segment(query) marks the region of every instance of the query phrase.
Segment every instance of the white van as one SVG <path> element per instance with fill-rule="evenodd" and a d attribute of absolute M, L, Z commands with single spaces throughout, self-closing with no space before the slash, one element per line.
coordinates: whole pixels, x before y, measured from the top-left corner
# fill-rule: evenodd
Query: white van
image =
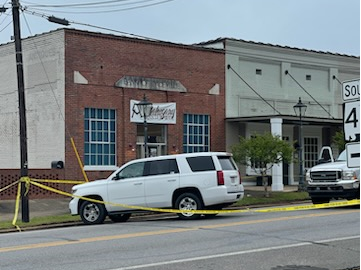
<path fill-rule="evenodd" d="M 238 170 L 231 154 L 223 152 L 204 152 L 200 153 L 183 154 L 163 156 L 133 160 L 127 163 L 111 174 L 108 178 L 74 186 L 72 190 L 74 195 L 111 203 L 109 204 L 97 203 L 74 197 L 69 204 L 71 215 L 80 215 L 85 224 L 98 224 L 103 222 L 107 215 L 113 222 L 123 222 L 129 219 L 130 215 L 139 210 L 118 206 L 118 204 L 154 208 L 170 208 L 184 210 L 201 210 L 206 209 L 219 210 L 243 198 L 244 190 Z M 190 212 L 183 212 L 178 214 L 181 219 L 195 219 L 201 215 Z"/>

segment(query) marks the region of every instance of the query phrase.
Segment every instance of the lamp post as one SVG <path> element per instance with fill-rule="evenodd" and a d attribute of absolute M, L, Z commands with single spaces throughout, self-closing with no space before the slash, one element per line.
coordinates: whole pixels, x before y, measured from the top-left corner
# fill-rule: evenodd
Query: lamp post
<path fill-rule="evenodd" d="M 302 133 L 302 117 L 304 116 L 307 109 L 307 105 L 303 104 L 300 97 L 299 96 L 299 100 L 297 104 L 293 106 L 294 110 L 296 115 L 299 116 L 300 121 L 299 122 L 299 132 L 298 136 L 299 138 L 298 140 L 299 146 L 298 152 L 299 156 L 299 190 L 303 190 L 304 188 L 304 182 L 303 163 L 303 155 L 302 150 L 303 152 Z"/>
<path fill-rule="evenodd" d="M 152 107 L 152 103 L 148 101 L 145 94 L 144 95 L 143 100 L 136 104 L 138 107 L 140 115 L 144 118 L 144 139 L 145 157 L 148 157 L 147 136 L 147 117 L 150 115 Z"/>

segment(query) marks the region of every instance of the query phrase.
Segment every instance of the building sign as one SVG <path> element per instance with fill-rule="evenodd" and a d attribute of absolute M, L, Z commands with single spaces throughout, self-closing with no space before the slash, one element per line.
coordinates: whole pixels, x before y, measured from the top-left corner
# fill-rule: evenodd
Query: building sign
<path fill-rule="evenodd" d="M 115 87 L 130 88 L 140 89 L 155 90 L 164 91 L 183 92 L 187 92 L 187 90 L 179 81 L 170 79 L 151 78 L 136 76 L 124 76 L 115 83 Z"/>
<path fill-rule="evenodd" d="M 147 123 L 160 124 L 176 124 L 176 103 L 153 103 L 150 115 L 146 117 Z M 130 103 L 130 122 L 139 123 L 143 123 L 145 119 L 141 116 L 139 111 L 138 106 L 136 106 L 140 101 L 135 100 L 131 100 Z"/>

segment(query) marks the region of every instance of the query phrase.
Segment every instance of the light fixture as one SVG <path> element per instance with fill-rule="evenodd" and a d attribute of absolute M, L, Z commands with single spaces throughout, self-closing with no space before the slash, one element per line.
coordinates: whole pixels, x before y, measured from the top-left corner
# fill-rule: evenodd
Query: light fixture
<path fill-rule="evenodd" d="M 299 127 L 298 142 L 299 148 L 298 146 L 299 162 L 299 190 L 304 190 L 304 186 L 303 157 L 302 131 L 302 118 L 305 114 L 307 109 L 307 105 L 303 104 L 300 97 L 299 96 L 299 100 L 297 104 L 293 106 L 296 115 L 299 116 L 300 121 L 299 122 Z"/>
<path fill-rule="evenodd" d="M 136 105 L 138 108 L 140 115 L 140 116 L 144 118 L 144 123 L 143 121 L 144 127 L 144 146 L 145 150 L 144 153 L 144 157 L 148 157 L 148 150 L 147 143 L 148 139 L 147 132 L 147 117 L 150 116 L 153 104 L 147 100 L 145 93 L 143 99 L 138 103 Z"/>

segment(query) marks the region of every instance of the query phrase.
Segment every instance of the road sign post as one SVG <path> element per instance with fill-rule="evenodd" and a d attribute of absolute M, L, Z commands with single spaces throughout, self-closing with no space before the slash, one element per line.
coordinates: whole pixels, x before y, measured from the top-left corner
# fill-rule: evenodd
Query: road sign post
<path fill-rule="evenodd" d="M 347 165 L 349 168 L 360 167 L 360 91 L 359 89 L 360 79 L 348 81 L 342 83 L 342 96 L 344 101 L 343 120 L 344 132 L 345 140 L 350 143 L 346 143 L 347 161 Z"/>

